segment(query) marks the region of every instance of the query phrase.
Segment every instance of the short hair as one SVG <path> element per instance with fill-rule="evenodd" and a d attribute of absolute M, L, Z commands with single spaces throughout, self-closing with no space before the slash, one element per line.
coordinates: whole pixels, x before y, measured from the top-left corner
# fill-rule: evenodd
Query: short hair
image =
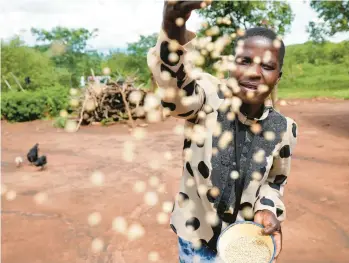
<path fill-rule="evenodd" d="M 234 46 L 233 54 L 235 54 L 235 47 L 239 40 L 244 40 L 252 37 L 256 37 L 257 36 L 266 38 L 272 40 L 270 41 L 274 41 L 277 37 L 276 33 L 272 30 L 267 28 L 261 27 L 252 27 L 254 28 L 247 29 L 244 34 L 245 35 L 237 37 L 235 41 Z M 279 58 L 278 58 L 280 66 L 280 70 L 282 69 L 285 53 L 285 46 L 282 40 L 280 40 L 281 44 L 280 48 L 279 49 Z"/>

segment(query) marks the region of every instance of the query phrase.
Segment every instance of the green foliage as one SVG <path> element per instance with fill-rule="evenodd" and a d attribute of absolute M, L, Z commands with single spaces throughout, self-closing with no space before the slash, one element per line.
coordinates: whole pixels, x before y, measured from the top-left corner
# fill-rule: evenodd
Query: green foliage
<path fill-rule="evenodd" d="M 2 73 L 1 84 L 4 91 L 9 90 L 5 80 L 9 83 L 13 90 L 18 90 L 20 89 L 15 80 L 13 75 L 17 78 L 22 87 L 26 90 L 34 90 L 46 86 L 53 86 L 58 83 L 62 83 L 68 79 L 69 79 L 69 72 L 65 69 L 57 69 L 47 56 L 41 52 L 29 47 L 25 46 L 23 42 L 17 37 L 16 37 L 6 43 L 2 41 L 1 64 L 1 71 Z M 25 82 L 25 77 L 30 77 L 31 82 L 28 86 Z"/>
<path fill-rule="evenodd" d="M 86 76 L 84 77 L 91 75 L 91 69 L 93 69 L 95 75 L 101 75 L 102 73 L 102 68 L 101 66 L 103 61 L 103 57 L 98 52 L 94 51 L 88 51 L 78 57 L 76 57 L 76 60 L 73 65 L 75 65 L 71 71 L 73 77 L 72 78 L 74 85 L 72 86 L 77 87 L 78 85 L 76 81 L 80 81 L 80 76 Z"/>
<path fill-rule="evenodd" d="M 337 44 L 331 43 L 317 44 L 310 42 L 304 44 L 294 45 L 287 47 L 282 79 L 279 85 L 279 96 L 285 98 L 296 98 L 305 97 L 305 98 L 326 96 L 324 97 L 336 97 L 349 99 L 349 55 L 347 51 L 349 48 L 349 42 L 345 41 Z"/>
<path fill-rule="evenodd" d="M 1 105 L 2 117 L 9 121 L 19 122 L 35 120 L 36 119 L 41 119 L 45 117 L 53 117 L 59 115 L 60 110 L 64 109 L 68 109 L 68 104 L 69 90 L 58 85 L 55 86 L 44 88 L 34 91 L 23 92 L 11 91 L 2 93 L 1 101 Z"/>
<path fill-rule="evenodd" d="M 60 117 L 56 117 L 53 123 L 53 126 L 56 128 L 65 128 L 67 121 L 68 120 L 67 117 L 63 117 L 59 116 Z"/>
<path fill-rule="evenodd" d="M 318 14 L 319 19 L 321 22 L 317 23 L 310 21 L 308 26 L 307 31 L 310 35 L 310 39 L 317 42 L 324 42 L 327 36 L 332 36 L 339 32 L 345 32 L 349 31 L 349 1 L 317 1 L 311 0 L 310 5 Z"/>
<path fill-rule="evenodd" d="M 106 126 L 114 123 L 116 122 L 112 119 L 114 118 L 106 118 L 102 120 L 101 123 L 102 126 Z"/>
<path fill-rule="evenodd" d="M 137 42 L 129 43 L 127 49 L 128 53 L 135 55 L 143 56 L 143 57 L 147 55 L 147 53 L 150 48 L 155 46 L 158 36 L 157 32 L 147 36 L 141 35 L 139 40 Z"/>
<path fill-rule="evenodd" d="M 309 35 L 309 39 L 314 42 L 319 43 L 324 43 L 326 40 L 326 36 L 330 34 L 329 33 L 324 24 L 325 23 L 316 23 L 312 21 L 309 23 L 307 28 L 306 31 Z"/>
<path fill-rule="evenodd" d="M 54 63 L 58 68 L 66 68 L 70 74 L 69 86 L 76 87 L 79 85 L 80 77 L 84 75 L 90 75 L 90 70 L 91 68 L 95 70 L 95 74 L 99 75 L 101 71 L 102 56 L 95 51 L 87 51 L 87 41 L 95 37 L 98 30 L 96 29 L 90 31 L 84 28 L 72 29 L 61 27 L 56 27 L 49 31 L 32 28 L 31 31 L 36 38 L 39 44 L 35 48 L 48 54 Z"/>
<path fill-rule="evenodd" d="M 151 47 L 155 46 L 158 35 L 154 34 L 147 36 L 141 35 L 139 41 L 132 43 L 128 43 L 127 51 L 126 53 L 118 51 L 110 55 L 102 65 L 110 68 L 112 73 L 114 73 L 113 77 L 117 77 L 119 74 L 123 76 L 137 76 L 138 80 L 136 81 L 140 84 L 147 84 L 150 78 L 151 73 L 147 65 L 147 53 Z"/>
<path fill-rule="evenodd" d="M 136 71 L 138 66 L 136 62 L 135 64 L 132 56 L 122 52 L 118 51 L 108 56 L 105 62 L 102 63 L 103 67 L 108 67 L 111 69 L 112 75 L 113 77 L 117 77 L 119 74 L 123 76 L 128 76 L 132 74 Z"/>
<path fill-rule="evenodd" d="M 83 29 L 68 29 L 59 27 L 49 31 L 35 29 L 31 30 L 37 37 L 39 45 L 34 48 L 26 46 L 17 36 L 7 43 L 2 42 L 1 66 L 2 74 L 1 82 L 2 88 L 1 108 L 2 112 L 2 117 L 10 121 L 27 121 L 57 116 L 62 109 L 69 110 L 69 88 L 77 86 L 81 76 L 89 76 L 91 67 L 97 75 L 101 75 L 102 67 L 110 67 L 113 79 L 119 76 L 134 76 L 138 78 L 138 84 L 145 84 L 145 88 L 151 86 L 151 74 L 148 68 L 146 58 L 148 50 L 156 44 L 157 34 L 146 36 L 141 36 L 137 42 L 129 43 L 126 52 L 116 51 L 105 57 L 95 51 L 86 51 L 87 41 L 95 35 L 96 31 L 90 31 Z M 309 97 L 320 96 L 349 98 L 349 40 L 337 44 L 324 41 L 325 37 L 319 44 L 312 42 L 287 47 L 282 79 L 279 88 L 279 97 Z M 200 14 L 207 19 L 210 25 L 216 24 L 216 18 L 220 17 L 229 16 L 232 24 L 228 26 L 219 23 L 220 35 L 234 32 L 239 28 L 245 28 L 256 25 L 274 27 L 277 33 L 282 35 L 287 32 L 293 16 L 289 6 L 286 2 L 214 1 L 211 8 L 200 10 Z M 55 127 L 64 127 L 67 119 L 58 116 L 54 122 Z M 20 91 L 12 75 L 16 76 L 26 92 Z M 205 71 L 213 73 L 209 58 L 206 62 Z M 25 82 L 25 77 L 30 77 L 31 82 L 28 86 Z M 5 80 L 12 86 L 12 92 L 8 89 Z M 106 119 L 102 124 L 108 125 L 112 120 Z M 343 26 L 327 30 L 342 30 Z M 125 113 L 120 119 L 128 117 Z M 331 16 L 326 13 L 325 19 Z"/>
<path fill-rule="evenodd" d="M 64 27 L 60 27 L 58 26 L 49 31 L 42 29 L 31 28 L 31 31 L 34 36 L 36 36 L 36 40 L 41 42 L 50 44 L 56 41 L 60 42 L 65 46 L 67 51 L 75 52 L 77 53 L 81 53 L 85 51 L 87 45 L 87 41 L 92 38 L 96 36 L 98 29 L 94 29 L 90 31 L 84 28 L 73 29 L 69 29 Z"/>
<path fill-rule="evenodd" d="M 303 63 L 308 63 L 318 65 L 338 64 L 345 63 L 349 62 L 349 41 L 344 41 L 340 43 L 336 43 L 326 42 L 322 44 L 317 44 L 313 42 L 309 42 L 302 44 L 293 45 L 286 48 L 285 66 Z"/>
<path fill-rule="evenodd" d="M 323 65 L 317 66 L 310 64 L 300 65 L 301 70 L 296 73 L 293 72 L 293 77 L 287 77 L 288 73 L 285 69 L 284 76 L 279 85 L 279 97 L 284 98 L 301 98 L 324 97 L 332 97 L 349 99 L 349 75 L 347 69 L 343 64 L 331 65 Z"/>
<path fill-rule="evenodd" d="M 283 1 L 280 2 L 276 1 L 213 1 L 211 5 L 207 8 L 199 10 L 199 14 L 206 19 L 210 26 L 215 25 L 218 17 L 228 17 L 231 21 L 231 25 L 222 24 L 218 25 L 222 34 L 231 34 L 240 28 L 247 29 L 254 26 L 265 26 L 274 29 L 279 35 L 283 35 L 290 30 L 290 26 L 294 16 L 289 4 Z"/>

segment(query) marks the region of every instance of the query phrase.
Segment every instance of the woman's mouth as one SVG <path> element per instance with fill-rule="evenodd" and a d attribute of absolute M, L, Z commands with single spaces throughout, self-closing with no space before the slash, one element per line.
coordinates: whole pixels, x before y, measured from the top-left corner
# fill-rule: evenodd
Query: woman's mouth
<path fill-rule="evenodd" d="M 245 91 L 250 91 L 254 92 L 257 91 L 258 87 L 258 83 L 248 82 L 239 82 L 240 89 L 241 88 L 247 90 Z"/>

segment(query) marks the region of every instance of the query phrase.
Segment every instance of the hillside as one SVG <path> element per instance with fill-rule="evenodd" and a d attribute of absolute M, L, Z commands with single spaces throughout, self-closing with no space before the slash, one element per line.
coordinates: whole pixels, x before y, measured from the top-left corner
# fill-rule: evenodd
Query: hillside
<path fill-rule="evenodd" d="M 279 85 L 279 96 L 284 98 L 319 97 L 323 96 L 330 97 L 344 98 L 349 99 L 349 41 L 344 41 L 339 43 L 327 43 L 320 45 L 316 45 L 311 42 L 288 46 L 286 49 L 286 54 L 283 72 L 283 77 Z"/>

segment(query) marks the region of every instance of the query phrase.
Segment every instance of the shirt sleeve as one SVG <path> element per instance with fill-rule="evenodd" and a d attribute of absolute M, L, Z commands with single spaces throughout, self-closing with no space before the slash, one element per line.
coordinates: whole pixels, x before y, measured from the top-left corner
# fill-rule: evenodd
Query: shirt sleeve
<path fill-rule="evenodd" d="M 286 209 L 282 199 L 283 199 L 284 189 L 290 174 L 291 163 L 291 159 L 292 153 L 296 144 L 297 130 L 297 124 L 291 119 L 287 118 L 287 130 L 282 141 L 279 149 L 276 156 L 274 157 L 272 167 L 265 182 L 262 185 L 260 189 L 259 196 L 257 200 L 254 208 L 254 212 L 261 210 L 268 210 L 274 213 L 279 221 L 284 221 L 286 217 Z"/>
<path fill-rule="evenodd" d="M 195 119 L 198 112 L 202 109 L 205 104 L 211 103 L 213 108 L 218 108 L 219 104 L 219 99 L 217 93 L 217 87 L 220 85 L 218 79 L 206 73 L 202 73 L 194 75 L 188 69 L 186 55 L 192 50 L 192 41 L 196 36 L 194 32 L 186 31 L 188 43 L 181 45 L 177 44 L 176 49 L 170 48 L 174 41 L 168 38 L 165 32 L 161 29 L 156 46 L 150 49 L 147 56 L 147 62 L 155 80 L 162 91 L 162 98 L 161 102 L 162 106 L 170 109 L 171 116 L 188 120 Z"/>

